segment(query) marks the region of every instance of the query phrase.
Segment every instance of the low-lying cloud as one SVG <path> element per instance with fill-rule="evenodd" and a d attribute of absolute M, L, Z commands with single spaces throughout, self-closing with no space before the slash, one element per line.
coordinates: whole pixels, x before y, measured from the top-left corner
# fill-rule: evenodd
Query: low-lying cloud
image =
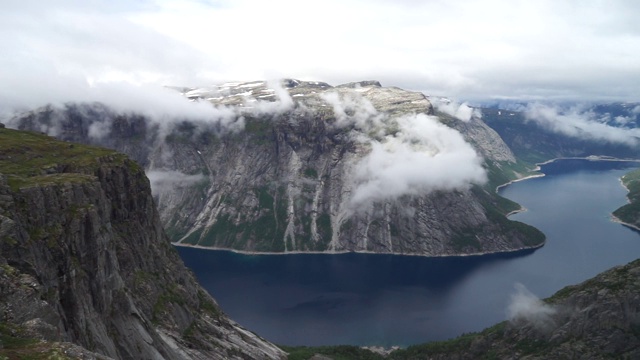
<path fill-rule="evenodd" d="M 543 331 L 550 330 L 555 324 L 553 317 L 558 311 L 554 307 L 545 303 L 532 293 L 520 282 L 515 285 L 515 292 L 511 296 L 510 303 L 507 309 L 507 316 L 509 321 L 515 324 L 524 322 L 531 325 L 538 330 Z"/>
<path fill-rule="evenodd" d="M 281 114 L 294 108 L 294 102 L 289 93 L 282 85 L 280 80 L 267 81 L 268 88 L 274 90 L 275 101 L 268 101 L 251 98 L 247 105 L 249 107 L 249 111 L 256 115 L 267 114 Z"/>
<path fill-rule="evenodd" d="M 607 117 L 600 117 L 592 111 L 584 109 L 578 106 L 567 109 L 563 109 L 559 107 L 537 103 L 527 105 L 524 110 L 525 118 L 529 121 L 535 122 L 544 128 L 550 131 L 568 136 L 587 140 L 602 141 L 612 143 L 624 144 L 630 146 L 636 146 L 640 144 L 640 129 L 632 129 L 612 126 L 607 124 L 607 121 L 612 120 Z M 624 118 L 612 119 L 618 123 L 625 122 Z"/>
<path fill-rule="evenodd" d="M 466 189 L 473 184 L 480 184 L 486 181 L 486 172 L 482 166 L 483 160 L 459 132 L 440 123 L 436 117 L 420 114 L 412 114 L 391 118 L 387 114 L 378 112 L 370 101 L 356 92 L 343 93 L 332 92 L 321 95 L 322 99 L 332 106 L 336 119 L 334 126 L 343 128 L 352 127 L 351 137 L 363 147 L 369 147 L 370 151 L 355 163 L 351 177 L 353 187 L 348 206 L 348 212 L 368 211 L 374 202 L 393 201 L 403 196 L 421 195 L 438 190 Z"/>
<path fill-rule="evenodd" d="M 372 103 L 356 93 L 348 93 L 328 92 L 320 95 L 322 99 L 332 106 L 336 120 L 334 126 L 341 128 L 352 126 L 361 131 L 370 132 L 375 129 L 380 129 L 383 125 L 383 115 L 378 113 Z"/>
<path fill-rule="evenodd" d="M 355 167 L 354 180 L 356 184 L 350 204 L 355 209 L 364 206 L 371 202 L 393 200 L 405 195 L 418 195 L 437 190 L 451 190 L 468 188 L 472 184 L 486 182 L 486 174 L 482 164 L 482 159 L 457 131 L 439 123 L 435 118 L 420 114 L 397 118 L 398 133 L 386 136 L 381 140 L 371 140 L 371 151 Z"/>
<path fill-rule="evenodd" d="M 146 174 L 150 181 L 151 188 L 154 195 L 160 195 L 174 190 L 177 188 L 188 187 L 206 179 L 204 175 L 200 174 L 192 175 L 185 174 L 181 172 L 173 170 L 159 170 L 155 169 L 147 172 Z"/>
<path fill-rule="evenodd" d="M 460 120 L 466 122 L 470 121 L 472 117 L 481 118 L 482 116 L 480 109 L 475 109 L 471 107 L 466 103 L 460 103 L 444 98 L 438 98 L 430 97 L 430 100 L 434 106 L 437 110 L 443 112 Z"/>

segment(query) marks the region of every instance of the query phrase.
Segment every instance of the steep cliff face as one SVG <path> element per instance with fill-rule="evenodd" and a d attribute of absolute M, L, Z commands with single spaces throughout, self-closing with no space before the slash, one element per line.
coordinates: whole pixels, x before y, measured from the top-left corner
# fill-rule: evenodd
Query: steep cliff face
<path fill-rule="evenodd" d="M 121 359 L 137 359 L 284 358 L 282 351 L 232 322 L 221 311 L 213 299 L 198 285 L 193 276 L 184 266 L 164 233 L 150 191 L 148 180 L 139 166 L 124 155 L 109 150 L 61 142 L 46 136 L 0 128 L 0 304 L 4 327 L 15 329 L 24 337 L 76 344 L 103 356 Z"/>
<path fill-rule="evenodd" d="M 96 143 L 126 152 L 144 166 L 154 185 L 161 218 L 173 240 L 183 244 L 261 252 L 324 251 L 363 251 L 437 256 L 509 251 L 541 245 L 545 237 L 530 226 L 508 220 L 502 215 L 511 209 L 487 187 L 482 187 L 486 179 L 485 168 L 497 169 L 515 163 L 513 155 L 497 134 L 476 117 L 469 121 L 435 117 L 430 102 L 420 93 L 382 87 L 376 82 L 362 82 L 333 87 L 323 83 L 288 80 L 283 88 L 260 82 L 227 85 L 208 89 L 184 89 L 184 95 L 195 101 L 209 101 L 228 117 L 224 120 L 156 122 L 144 118 L 118 115 L 99 105 L 68 106 L 65 110 L 46 109 L 30 113 L 13 120 L 13 126 L 47 131 L 65 139 Z"/>

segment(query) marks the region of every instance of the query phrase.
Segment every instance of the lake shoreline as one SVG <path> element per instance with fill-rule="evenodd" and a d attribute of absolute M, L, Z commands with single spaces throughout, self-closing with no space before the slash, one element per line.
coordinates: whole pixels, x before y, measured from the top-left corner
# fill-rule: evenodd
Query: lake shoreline
<path fill-rule="evenodd" d="M 217 295 L 220 305 L 244 326 L 265 336 L 272 341 L 291 346 L 325 346 L 347 344 L 360 347 L 375 346 L 389 350 L 394 346 L 406 347 L 411 345 L 450 339 L 463 333 L 479 331 L 503 320 L 516 283 L 521 283 L 541 298 L 549 296 L 565 286 L 582 282 L 600 272 L 635 259 L 640 247 L 636 233 L 621 227 L 603 214 L 625 202 L 625 191 L 617 180 L 638 162 L 623 164 L 577 160 L 565 164 L 561 162 L 543 167 L 547 178 L 524 183 L 500 191 L 504 196 L 524 204 L 529 212 L 517 221 L 535 225 L 547 234 L 547 241 L 542 249 L 511 255 L 493 253 L 480 256 L 429 256 L 409 254 L 393 254 L 330 252 L 296 252 L 305 256 L 277 257 L 254 253 L 179 244 L 175 248 L 203 282 L 207 290 Z M 567 222 L 557 220 L 576 208 L 581 209 L 579 216 L 567 216 Z"/>
<path fill-rule="evenodd" d="M 265 252 L 247 251 L 227 248 L 213 247 L 180 243 L 170 243 L 177 247 L 191 248 L 205 250 L 230 252 L 243 255 L 254 256 L 258 256 L 262 255 L 271 256 L 302 255 L 306 254 L 327 255 L 358 254 L 379 255 L 406 256 L 428 258 L 454 258 L 475 257 L 479 257 L 491 255 L 505 255 L 516 254 L 520 252 L 527 252 L 535 250 L 543 246 L 546 242 L 546 240 L 540 244 L 529 247 L 523 247 L 511 250 L 472 253 L 468 254 L 444 255 L 437 255 L 417 254 L 390 252 L 385 253 L 369 251 L 300 251 L 278 252 Z"/>
<path fill-rule="evenodd" d="M 501 251 L 489 251 L 465 254 L 449 254 L 439 255 L 417 254 L 390 252 L 384 253 L 369 251 L 301 251 L 275 252 L 269 252 L 249 251 L 227 248 L 187 244 L 180 242 L 171 242 L 173 246 L 216 251 L 226 251 L 244 255 L 290 255 L 311 254 L 336 255 L 353 253 L 358 254 L 374 254 L 400 256 L 406 256 L 430 258 L 480 257 L 485 256 L 505 254 L 516 254 L 519 252 L 533 251 L 542 247 L 546 244 L 546 239 L 542 243 L 529 247 L 522 247 L 514 249 Z M 531 171 L 535 172 L 540 171 L 542 166 L 552 163 L 559 160 L 580 160 L 622 162 L 636 162 L 640 163 L 640 159 L 623 159 L 599 156 L 588 156 L 586 157 L 561 157 L 548 160 L 541 163 L 536 163 L 536 168 Z M 496 187 L 496 194 L 501 189 L 515 183 L 527 180 L 547 176 L 543 173 L 532 174 L 509 181 Z M 528 211 L 521 205 L 520 209 L 514 210 L 504 215 L 507 218 L 515 214 Z M 611 215 L 613 221 L 640 231 L 640 228 L 630 224 L 625 223 Z"/>

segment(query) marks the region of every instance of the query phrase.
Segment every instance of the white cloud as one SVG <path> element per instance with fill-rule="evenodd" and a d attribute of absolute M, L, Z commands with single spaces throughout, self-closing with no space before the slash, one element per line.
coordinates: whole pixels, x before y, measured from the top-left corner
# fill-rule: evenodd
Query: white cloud
<path fill-rule="evenodd" d="M 403 196 L 423 195 L 438 190 L 466 189 L 473 184 L 480 184 L 486 181 L 486 173 L 482 166 L 483 160 L 465 140 L 459 132 L 440 123 L 436 117 L 420 114 L 410 114 L 398 117 L 391 117 L 384 113 L 379 113 L 371 102 L 363 96 L 366 91 L 335 89 L 319 97 L 332 106 L 336 120 L 333 126 L 351 129 L 350 135 L 360 146 L 368 151 L 363 157 L 358 159 L 350 176 L 353 186 L 347 209 L 349 213 L 368 211 L 373 203 L 387 201 L 394 201 Z"/>
<path fill-rule="evenodd" d="M 507 314 L 509 321 L 516 324 L 524 321 L 537 329 L 542 331 L 550 329 L 554 324 L 553 316 L 558 311 L 553 306 L 546 304 L 527 289 L 523 284 L 518 283 L 514 285 L 516 292 L 511 295 L 510 303 L 507 309 Z"/>
<path fill-rule="evenodd" d="M 517 2 L 502 0 L 478 1 L 345 1 L 329 0 L 322 2 L 230 0 L 209 1 L 191 0 L 145 0 L 137 2 L 107 2 L 6 0 L 0 15 L 0 83 L 0 111 L 6 112 L 8 106 L 40 106 L 44 100 L 73 101 L 81 95 L 87 81 L 92 85 L 113 82 L 141 84 L 198 86 L 230 80 L 250 80 L 286 77 L 324 81 L 334 84 L 365 79 L 378 79 L 385 85 L 470 100 L 503 99 L 637 100 L 640 96 L 640 30 L 634 15 L 640 11 L 640 4 L 624 0 L 602 2 L 554 1 Z"/>
<path fill-rule="evenodd" d="M 376 130 L 380 130 L 383 125 L 383 115 L 378 113 L 371 102 L 363 97 L 358 95 L 358 93 L 348 92 L 344 93 L 332 92 L 321 93 L 320 97 L 330 105 L 332 106 L 336 119 L 334 126 L 341 128 L 354 125 L 357 129 L 368 133 Z"/>
<path fill-rule="evenodd" d="M 161 170 L 155 169 L 147 172 L 146 174 L 150 181 L 151 188 L 154 195 L 160 195 L 167 192 L 172 192 L 174 189 L 182 187 L 188 187 L 206 179 L 204 175 L 200 174 L 194 175 L 190 175 L 180 172 L 172 170 Z"/>
<path fill-rule="evenodd" d="M 430 100 L 435 108 L 440 111 L 452 116 L 462 121 L 468 122 L 472 117 L 481 118 L 482 116 L 480 109 L 475 109 L 471 107 L 466 103 L 460 103 L 444 98 L 431 97 Z"/>
<path fill-rule="evenodd" d="M 287 90 L 283 88 L 280 79 L 267 82 L 268 88 L 274 90 L 275 101 L 267 101 L 250 98 L 251 103 L 246 105 L 251 109 L 248 110 L 257 115 L 262 114 L 281 114 L 294 108 L 294 102 Z"/>
<path fill-rule="evenodd" d="M 364 210 L 373 202 L 394 200 L 405 195 L 421 195 L 437 190 L 446 190 L 465 189 L 474 183 L 480 184 L 486 181 L 486 174 L 482 166 L 482 159 L 457 131 L 439 123 L 435 118 L 423 114 L 407 116 L 395 119 L 398 131 L 394 134 L 388 135 L 380 141 L 370 140 L 371 150 L 355 167 L 354 181 L 356 185 L 353 191 L 350 206 L 353 211 Z"/>
<path fill-rule="evenodd" d="M 527 120 L 536 122 L 548 130 L 569 136 L 583 139 L 603 141 L 624 144 L 631 146 L 637 146 L 640 142 L 640 129 L 635 129 L 621 128 L 608 125 L 604 122 L 610 118 L 600 118 L 593 112 L 584 109 L 580 107 L 574 107 L 567 109 L 563 109 L 559 107 L 538 103 L 528 104 L 524 111 Z"/>

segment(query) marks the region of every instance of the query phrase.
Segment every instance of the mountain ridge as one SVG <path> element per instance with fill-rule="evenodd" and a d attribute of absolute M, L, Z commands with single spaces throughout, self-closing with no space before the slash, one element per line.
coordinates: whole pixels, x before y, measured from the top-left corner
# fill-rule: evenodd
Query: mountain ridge
<path fill-rule="evenodd" d="M 255 252 L 330 252 L 352 251 L 413 254 L 431 256 L 476 254 L 517 250 L 541 246 L 544 236 L 526 225 L 508 220 L 503 216 L 518 207 L 479 184 L 498 173 L 502 176 L 512 168 L 522 168 L 496 133 L 477 118 L 461 120 L 445 114 L 435 115 L 432 105 L 423 94 L 395 88 L 383 88 L 375 80 L 333 87 L 325 83 L 285 80 L 279 86 L 261 82 L 227 84 L 207 89 L 183 89 L 185 96 L 194 101 L 210 102 L 223 118 L 210 122 L 184 120 L 158 126 L 143 117 L 118 115 L 99 105 L 69 105 L 65 110 L 44 109 L 13 119 L 14 126 L 27 129 L 53 129 L 62 139 L 95 143 L 127 153 L 144 166 L 153 181 L 177 180 L 166 186 L 170 191 L 156 193 L 162 220 L 172 238 L 180 243 Z M 448 157 L 458 165 L 444 169 Z M 95 138 L 96 129 L 108 135 Z"/>

